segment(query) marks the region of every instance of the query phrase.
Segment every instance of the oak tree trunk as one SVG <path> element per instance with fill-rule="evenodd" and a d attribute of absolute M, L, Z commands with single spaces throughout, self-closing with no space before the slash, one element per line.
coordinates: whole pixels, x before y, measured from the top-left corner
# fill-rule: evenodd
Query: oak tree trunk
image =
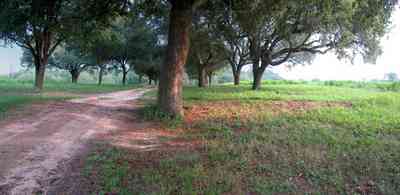
<path fill-rule="evenodd" d="M 43 58 L 36 61 L 39 61 L 35 63 L 35 81 L 34 86 L 36 90 L 42 91 L 44 86 L 45 72 L 46 65 L 47 63 L 47 59 L 43 59 Z"/>
<path fill-rule="evenodd" d="M 235 74 L 234 77 L 234 85 L 236 86 L 240 85 L 240 72 L 239 74 Z"/>
<path fill-rule="evenodd" d="M 53 34 L 47 25 L 39 29 L 35 27 L 32 32 L 33 37 L 32 41 L 34 42 L 34 47 L 32 44 L 28 44 L 32 54 L 34 58 L 35 66 L 35 81 L 34 85 L 35 89 L 39 90 L 39 91 L 43 90 L 45 75 L 45 71 L 48 61 L 48 60 L 55 48 L 58 44 L 57 43 L 51 47 L 52 43 Z M 35 13 L 33 14 L 37 14 L 41 17 L 45 17 L 49 23 L 54 22 L 56 14 L 56 8 L 57 4 L 56 1 L 46 1 L 39 4 L 34 2 L 33 6 Z"/>
<path fill-rule="evenodd" d="M 233 73 L 234 79 L 234 85 L 236 86 L 240 85 L 240 74 L 241 74 L 240 70 L 238 71 L 237 71 Z"/>
<path fill-rule="evenodd" d="M 211 88 L 212 82 L 212 73 L 211 73 L 209 74 L 208 75 L 208 83 Z"/>
<path fill-rule="evenodd" d="M 104 68 L 105 67 L 100 67 L 99 75 L 98 80 L 98 85 L 102 85 L 103 80 Z"/>
<path fill-rule="evenodd" d="M 122 84 L 125 86 L 127 82 L 127 75 L 128 73 L 124 71 L 123 72 Z"/>
<path fill-rule="evenodd" d="M 170 19 L 168 41 L 166 56 L 160 72 L 160 80 L 158 98 L 158 105 L 161 111 L 173 117 L 183 116 L 183 110 L 182 89 L 184 69 L 190 45 L 190 32 L 192 17 L 193 1 L 181 1 L 176 0 L 174 1 L 170 1 L 172 6 L 170 12 Z"/>
<path fill-rule="evenodd" d="M 80 77 L 80 72 L 75 70 L 73 71 L 71 71 L 71 79 L 72 83 L 76 84 L 77 82 L 78 84 L 79 75 Z"/>
<path fill-rule="evenodd" d="M 122 81 L 122 83 L 125 87 L 126 84 L 128 71 L 126 69 L 125 64 L 122 64 L 121 68 L 122 66 L 122 72 L 123 76 Z"/>
<path fill-rule="evenodd" d="M 231 68 L 233 75 L 234 80 L 234 84 L 235 86 L 240 85 L 240 77 L 241 73 L 242 65 L 231 64 Z"/>
<path fill-rule="evenodd" d="M 35 67 L 35 81 L 34 85 L 35 89 L 39 90 L 39 91 L 43 90 L 45 75 L 45 71 L 48 61 L 48 59 L 51 54 L 50 48 L 51 42 L 51 35 L 48 31 L 44 31 L 41 35 L 36 41 L 36 43 L 34 51 L 31 51 L 34 57 Z"/>
<path fill-rule="evenodd" d="M 139 75 L 139 82 L 140 84 L 144 81 L 142 81 L 143 79 L 143 75 Z"/>
<path fill-rule="evenodd" d="M 203 66 L 199 66 L 198 71 L 198 87 L 203 88 L 207 87 L 208 85 L 207 74 L 206 70 Z"/>
<path fill-rule="evenodd" d="M 257 90 L 261 89 L 261 83 L 263 74 L 265 70 L 265 68 L 254 68 L 253 66 L 253 83 L 252 88 L 253 90 Z"/>

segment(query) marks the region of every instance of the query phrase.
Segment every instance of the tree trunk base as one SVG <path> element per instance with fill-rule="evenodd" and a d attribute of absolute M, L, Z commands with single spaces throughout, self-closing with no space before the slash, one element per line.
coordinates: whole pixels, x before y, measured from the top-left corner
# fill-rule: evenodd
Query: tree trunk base
<path fill-rule="evenodd" d="M 172 1 L 172 7 L 170 11 L 170 17 L 167 52 L 164 63 L 161 68 L 160 75 L 160 80 L 158 98 L 158 104 L 160 111 L 174 118 L 184 116 L 182 94 L 183 84 L 184 66 L 186 62 L 190 44 L 190 31 L 192 20 L 193 1 Z"/>

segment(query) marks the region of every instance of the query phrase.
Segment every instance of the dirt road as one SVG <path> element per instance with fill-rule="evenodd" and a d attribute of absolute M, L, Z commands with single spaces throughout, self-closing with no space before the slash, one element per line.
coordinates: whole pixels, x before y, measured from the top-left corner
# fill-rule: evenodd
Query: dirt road
<path fill-rule="evenodd" d="M 0 123 L 0 194 L 14 194 L 19 195 L 40 193 L 41 194 L 46 194 L 48 188 L 62 176 L 64 168 L 73 157 L 86 150 L 86 143 L 95 137 L 104 135 L 131 125 L 131 121 L 135 120 L 133 113 L 135 109 L 135 100 L 141 96 L 146 90 L 129 90 L 63 102 L 56 102 L 33 105 L 20 116 L 11 117 Z"/>

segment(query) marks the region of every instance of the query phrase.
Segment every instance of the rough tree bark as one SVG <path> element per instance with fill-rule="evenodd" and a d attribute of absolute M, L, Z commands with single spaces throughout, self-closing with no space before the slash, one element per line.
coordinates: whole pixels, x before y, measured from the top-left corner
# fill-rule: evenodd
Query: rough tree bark
<path fill-rule="evenodd" d="M 124 71 L 123 76 L 122 82 L 124 86 L 126 85 L 127 81 L 127 73 L 125 72 Z"/>
<path fill-rule="evenodd" d="M 104 69 L 106 69 L 102 66 L 101 66 L 99 71 L 98 84 L 98 85 L 102 85 L 103 79 Z"/>
<path fill-rule="evenodd" d="M 35 81 L 34 85 L 35 89 L 40 91 L 43 90 L 45 75 L 45 69 L 48 62 L 48 58 L 45 54 L 45 56 L 37 56 L 35 60 Z"/>
<path fill-rule="evenodd" d="M 55 49 L 51 48 L 52 42 L 52 35 L 47 28 L 40 32 L 36 31 L 34 32 L 35 36 L 35 43 L 34 47 L 30 44 L 28 44 L 32 54 L 34 56 L 35 70 L 35 81 L 34 85 L 35 89 L 39 90 L 40 91 L 43 89 L 45 76 L 45 72 L 46 66 L 48 62 L 49 57 Z"/>
<path fill-rule="evenodd" d="M 257 90 L 261 89 L 261 85 L 262 77 L 264 73 L 266 68 L 262 67 L 254 67 L 253 65 L 253 83 L 252 88 L 253 90 Z"/>
<path fill-rule="evenodd" d="M 25 44 L 31 52 L 34 57 L 35 67 L 35 79 L 34 88 L 40 91 L 43 90 L 45 75 L 45 70 L 48 63 L 49 56 L 51 56 L 55 49 L 58 45 L 60 41 L 53 41 L 54 35 L 52 31 L 51 26 L 56 23 L 56 10 L 57 6 L 56 1 L 45 1 L 39 4 L 37 3 L 33 4 L 33 14 L 46 19 L 47 23 L 43 25 L 39 26 L 34 26 L 32 31 L 33 39 L 25 42 Z M 31 44 L 33 40 L 34 44 Z"/>
<path fill-rule="evenodd" d="M 161 111 L 173 117 L 183 116 L 183 110 L 182 89 L 184 69 L 184 65 L 186 62 L 190 45 L 190 31 L 192 19 L 192 12 L 194 4 L 194 0 L 169 0 L 172 6 L 170 12 L 170 19 L 168 41 L 167 51 L 165 59 L 160 72 L 160 80 L 158 98 L 158 106 Z"/>
<path fill-rule="evenodd" d="M 246 61 L 242 59 L 241 59 L 239 63 L 237 63 L 233 60 L 235 59 L 231 59 L 229 60 L 230 62 L 231 68 L 234 80 L 234 84 L 235 86 L 240 85 L 240 79 L 241 71 L 244 65 L 243 61 Z M 242 56 L 241 58 L 243 58 Z"/>
<path fill-rule="evenodd" d="M 139 83 L 141 84 L 143 81 L 143 75 L 139 75 Z"/>
<path fill-rule="evenodd" d="M 212 78 L 213 74 L 211 73 L 209 73 L 208 76 L 208 83 L 211 88 L 212 82 Z"/>
<path fill-rule="evenodd" d="M 122 80 L 122 84 L 125 86 L 127 82 L 127 75 L 129 71 L 129 67 L 127 70 L 126 65 L 125 63 L 121 63 L 123 77 Z"/>
<path fill-rule="evenodd" d="M 261 89 L 261 83 L 263 74 L 266 68 L 267 63 L 264 62 L 266 61 L 262 61 L 262 50 L 260 46 L 260 43 L 256 40 L 258 39 L 250 39 L 250 53 L 252 64 L 253 77 L 252 90 L 257 90 Z M 257 37 L 255 36 L 253 35 L 253 37 Z"/>
<path fill-rule="evenodd" d="M 207 87 L 208 85 L 207 74 L 206 70 L 203 65 L 202 67 L 201 64 L 198 69 L 198 87 L 203 88 Z"/>
<path fill-rule="evenodd" d="M 240 78 L 241 70 L 237 71 L 238 72 L 234 71 L 233 70 L 234 82 L 235 87 L 236 86 L 240 85 Z"/>
<path fill-rule="evenodd" d="M 75 84 L 78 83 L 79 75 L 80 77 L 80 72 L 77 70 L 72 70 L 70 71 L 71 77 L 72 84 L 73 83 Z"/>

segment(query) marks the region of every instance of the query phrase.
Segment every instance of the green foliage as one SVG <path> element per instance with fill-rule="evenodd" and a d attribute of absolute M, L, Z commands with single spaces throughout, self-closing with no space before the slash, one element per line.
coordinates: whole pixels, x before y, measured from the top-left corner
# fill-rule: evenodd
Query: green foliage
<path fill-rule="evenodd" d="M 282 64 L 291 65 L 297 65 L 311 61 L 316 54 L 324 54 L 331 51 L 339 57 L 352 59 L 357 55 L 362 55 L 365 61 L 374 62 L 382 52 L 379 43 L 381 38 L 387 31 L 391 15 L 397 1 L 390 0 L 384 1 L 378 0 L 358 1 L 311 0 L 267 1 L 251 0 L 247 1 L 237 0 L 230 1 L 212 1 L 214 6 L 220 11 L 213 14 L 215 19 L 214 23 L 223 23 L 217 26 L 217 31 L 225 31 L 225 37 L 231 37 L 236 34 L 243 34 L 232 38 L 238 42 L 244 37 L 250 43 L 242 46 L 244 51 L 248 49 L 254 72 L 254 81 L 253 90 L 260 87 L 258 81 L 268 66 L 277 66 Z M 233 33 L 229 33 L 230 28 L 234 29 Z"/>
<path fill-rule="evenodd" d="M 191 38 L 191 45 L 187 63 L 186 64 L 186 72 L 190 78 L 198 78 L 200 75 L 199 71 L 204 71 L 205 74 L 211 74 L 225 67 L 226 67 L 227 63 L 226 59 L 228 54 L 224 45 L 224 40 L 219 38 L 215 33 L 214 29 L 210 28 L 208 18 L 201 15 L 194 19 Z"/>
<path fill-rule="evenodd" d="M 34 86 L 39 90 L 43 89 L 45 70 L 51 56 L 55 50 L 59 45 L 70 41 L 83 40 L 91 40 L 87 37 L 96 38 L 102 34 L 100 29 L 106 27 L 113 18 L 125 11 L 128 2 L 124 0 L 113 0 L 105 2 L 87 1 L 78 1 L 80 0 L 67 1 L 57 0 L 53 1 L 35 0 L 31 1 L 17 0 L 3 0 L 0 6 L 0 39 L 9 45 L 15 44 L 28 51 L 30 55 L 36 70 Z"/>
<path fill-rule="evenodd" d="M 79 47 L 75 45 L 70 44 L 68 45 L 64 45 L 64 47 L 62 47 L 55 51 L 52 58 L 49 63 L 51 69 L 52 68 L 57 68 L 62 70 L 66 70 L 71 72 L 76 71 L 79 73 L 85 69 L 86 67 L 95 65 L 95 59 L 91 56 L 85 54 Z"/>
<path fill-rule="evenodd" d="M 389 73 L 385 74 L 385 79 L 389 80 L 387 81 L 393 81 L 391 82 L 395 81 L 398 81 L 399 79 L 398 75 L 395 73 Z"/>

